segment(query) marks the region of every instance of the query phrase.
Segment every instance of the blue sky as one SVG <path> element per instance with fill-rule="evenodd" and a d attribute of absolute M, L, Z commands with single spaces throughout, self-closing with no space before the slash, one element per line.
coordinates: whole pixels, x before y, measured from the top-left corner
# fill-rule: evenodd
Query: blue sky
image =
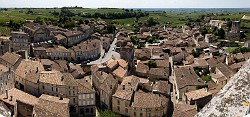
<path fill-rule="evenodd" d="M 0 7 L 43 7 L 41 8 L 49 7 L 53 7 L 72 6 L 80 6 L 88 8 L 113 7 L 111 8 L 250 8 L 250 0 L 0 0 Z"/>

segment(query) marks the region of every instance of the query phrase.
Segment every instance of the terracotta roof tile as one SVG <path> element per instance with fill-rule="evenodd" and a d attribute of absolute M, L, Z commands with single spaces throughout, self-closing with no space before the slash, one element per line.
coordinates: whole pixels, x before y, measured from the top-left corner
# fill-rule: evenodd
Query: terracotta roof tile
<path fill-rule="evenodd" d="M 15 65 L 15 63 L 22 57 L 19 55 L 14 53 L 6 52 L 2 57 L 1 55 L 1 59 L 2 59 L 7 62 L 11 64 L 11 65 Z"/>
<path fill-rule="evenodd" d="M 22 91 L 15 88 L 11 88 L 13 89 L 8 90 L 8 99 L 6 99 L 7 95 L 6 97 L 6 93 L 5 93 L 1 95 L 0 96 L 0 100 L 1 100 L 11 105 L 15 105 L 16 104 L 16 100 L 18 100 L 22 102 L 27 104 L 35 106 L 33 105 L 37 104 L 38 100 L 38 98 L 36 98 L 36 97 Z M 12 101 L 10 101 L 10 96 L 14 96 L 12 98 Z"/>

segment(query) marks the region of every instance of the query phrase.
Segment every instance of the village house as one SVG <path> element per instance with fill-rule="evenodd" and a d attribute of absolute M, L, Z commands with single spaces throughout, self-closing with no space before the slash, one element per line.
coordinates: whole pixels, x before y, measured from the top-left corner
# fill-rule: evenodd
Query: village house
<path fill-rule="evenodd" d="M 36 100 L 38 100 L 36 104 L 34 106 L 33 113 L 32 117 L 70 117 L 69 108 L 69 99 L 61 97 L 56 97 L 43 94 Z"/>
<path fill-rule="evenodd" d="M 12 44 L 11 48 L 12 46 L 12 51 L 26 50 L 29 54 L 30 52 L 30 38 L 28 34 L 23 32 L 11 32 L 11 38 Z"/>
<path fill-rule="evenodd" d="M 12 51 L 11 50 L 11 42 L 10 37 L 6 37 L 0 36 L 0 55 L 1 57 L 4 53 Z"/>
<path fill-rule="evenodd" d="M 140 77 L 147 78 L 148 76 L 149 69 L 148 65 L 143 64 L 145 63 L 139 62 L 136 67 L 136 75 Z"/>
<path fill-rule="evenodd" d="M 107 37 L 100 37 L 100 38 L 102 45 L 102 46 L 106 53 L 108 50 L 109 50 L 111 42 L 111 38 Z"/>
<path fill-rule="evenodd" d="M 90 60 L 94 60 L 99 58 L 101 53 L 101 45 L 100 40 L 95 39 L 93 40 L 89 40 L 82 42 L 76 46 L 72 47 L 71 50 L 72 50 L 71 52 L 71 56 L 73 59 L 74 60 L 78 62 L 83 61 Z"/>
<path fill-rule="evenodd" d="M 1 95 L 0 96 L 0 100 L 10 109 L 12 117 L 13 116 L 20 116 L 29 117 L 33 117 L 33 109 L 35 105 L 38 101 L 38 98 L 15 88 L 13 88 L 9 90 L 5 90 L 7 91 Z"/>
<path fill-rule="evenodd" d="M 47 41 L 51 39 L 51 33 L 50 31 L 46 26 L 35 23 L 28 23 L 23 26 L 23 30 L 24 32 L 29 34 L 30 38 L 30 42 L 34 43 L 38 42 L 42 42 Z"/>
<path fill-rule="evenodd" d="M 36 96 L 39 96 L 39 83 L 38 85 L 39 77 L 39 73 L 42 71 L 44 71 L 43 65 L 39 62 L 38 61 L 22 60 L 18 67 L 17 68 L 15 72 L 15 87 L 23 91 Z"/>
<path fill-rule="evenodd" d="M 0 57 L 0 64 L 1 64 L 11 69 L 11 70 L 15 70 L 18 66 L 20 63 L 22 59 L 21 56 L 15 53 L 6 52 L 5 54 Z"/>
<path fill-rule="evenodd" d="M 133 98 L 133 101 L 131 105 L 131 109 L 130 116 L 133 117 L 143 117 L 148 116 L 146 117 L 151 117 L 160 116 L 158 117 L 166 116 L 168 111 L 169 103 L 169 99 L 162 95 L 158 94 L 148 93 L 141 91 L 136 91 Z"/>
<path fill-rule="evenodd" d="M 137 90 L 139 82 L 139 79 L 133 76 L 129 76 L 125 78 L 124 79 L 120 85 L 118 87 L 116 91 L 112 96 L 112 109 L 113 111 L 122 115 L 129 116 L 131 116 L 132 111 L 131 108 L 132 99 L 133 101 L 134 92 Z"/>
<path fill-rule="evenodd" d="M 95 102 L 95 92 L 91 87 L 90 80 L 86 79 L 81 80 L 77 80 L 69 73 L 62 73 L 58 71 L 42 71 L 41 73 L 40 71 L 39 86 L 39 93 L 42 94 L 46 94 L 59 97 L 61 96 L 69 98 L 70 110 L 72 113 L 76 113 L 80 116 L 93 115 L 95 115 L 95 109 L 96 111 Z"/>
<path fill-rule="evenodd" d="M 79 28 L 77 29 L 81 31 L 85 34 L 85 39 L 89 38 L 94 28 L 94 26 L 92 25 L 81 24 Z"/>
<path fill-rule="evenodd" d="M 56 44 L 61 44 L 65 46 L 67 46 L 67 37 L 61 34 L 59 34 L 53 37 L 55 41 Z"/>
<path fill-rule="evenodd" d="M 87 78 L 83 78 L 81 79 L 76 79 L 76 82 L 79 83 L 78 88 L 78 116 L 95 116 L 96 112 L 96 92 L 92 87 L 91 83 L 91 79 Z"/>
<path fill-rule="evenodd" d="M 206 89 L 202 88 L 204 89 L 200 89 L 184 93 L 183 100 L 186 103 L 192 105 L 197 105 L 197 108 L 200 109 L 204 107 L 212 98 L 212 93 L 206 91 Z"/>
<path fill-rule="evenodd" d="M 119 82 L 122 82 L 124 77 L 127 76 L 128 72 L 128 70 L 123 68 L 119 66 L 117 69 L 115 69 L 112 73 L 116 79 L 118 79 Z"/>
<path fill-rule="evenodd" d="M 215 70 L 215 74 L 221 74 L 225 76 L 229 79 L 236 73 L 232 71 L 229 66 L 224 64 L 225 63 L 218 63 Z"/>
<path fill-rule="evenodd" d="M 1 64 L 0 65 L 0 94 L 6 93 L 4 92 L 7 90 L 9 90 L 15 87 L 14 80 L 14 72 L 12 71 L 10 71 L 10 69 L 6 67 Z"/>
<path fill-rule="evenodd" d="M 103 108 L 107 108 L 111 109 L 112 105 L 112 96 L 115 92 L 116 88 L 117 90 L 118 83 L 116 79 L 110 74 L 106 74 L 106 77 L 103 82 L 99 87 L 100 91 L 100 106 Z"/>
<path fill-rule="evenodd" d="M 214 72 L 217 64 L 218 62 L 218 60 L 214 58 L 209 58 L 207 61 L 207 62 L 209 66 L 209 70 L 210 72 Z"/>
<path fill-rule="evenodd" d="M 71 52 L 69 50 L 62 46 L 57 46 L 48 48 L 40 47 L 35 47 L 34 50 L 34 56 L 44 59 L 59 60 L 65 60 L 70 61 L 71 59 Z"/>
<path fill-rule="evenodd" d="M 161 94 L 165 96 L 170 97 L 171 85 L 167 82 L 169 81 L 157 81 L 156 83 L 155 81 L 155 85 L 154 83 L 152 87 L 152 92 L 155 94 Z"/>
<path fill-rule="evenodd" d="M 201 80 L 197 74 L 195 73 L 193 68 L 189 66 L 184 67 L 174 68 L 174 72 L 173 74 L 174 78 L 174 82 L 173 87 L 175 91 L 174 93 L 176 94 L 176 99 L 180 100 L 185 92 L 187 92 L 195 90 L 199 87 L 201 86 L 205 86 L 204 82 L 202 81 Z"/>
<path fill-rule="evenodd" d="M 93 87 L 96 89 L 97 93 L 97 97 L 99 97 L 100 102 L 100 106 L 103 108 L 111 108 L 111 97 L 115 92 L 116 89 L 118 85 L 118 81 L 115 79 L 114 78 L 112 75 L 102 71 L 92 71 L 92 75 Z"/>
<path fill-rule="evenodd" d="M 197 113 L 197 106 L 193 105 L 185 104 L 176 104 L 174 108 L 174 111 L 172 117 L 194 117 Z"/>
<path fill-rule="evenodd" d="M 129 42 L 130 40 L 131 39 L 127 40 L 120 40 L 118 39 L 116 44 L 117 46 L 115 51 L 119 53 L 120 54 L 120 58 L 123 59 L 128 62 L 129 68 L 132 68 L 134 65 L 134 46 L 132 42 Z M 118 41 L 123 42 L 119 44 L 118 42 L 120 42 Z"/>
<path fill-rule="evenodd" d="M 85 73 L 81 67 L 80 65 L 74 64 L 70 63 L 72 64 L 69 64 L 70 73 L 71 73 L 74 78 L 79 79 L 83 78 L 85 74 Z"/>
<path fill-rule="evenodd" d="M 67 39 L 66 38 L 67 44 L 68 45 L 64 45 L 70 47 L 74 45 L 79 43 L 85 39 L 86 39 L 85 34 L 83 32 L 79 31 L 66 31 L 68 32 L 64 32 L 63 34 Z M 64 42 L 63 42 L 64 44 L 66 43 Z"/>
<path fill-rule="evenodd" d="M 205 37 L 205 42 L 210 43 L 211 43 L 215 40 L 215 36 L 212 34 L 206 34 Z"/>
<path fill-rule="evenodd" d="M 149 74 L 149 80 L 152 81 L 164 80 L 168 80 L 169 75 L 170 74 L 166 72 L 168 71 L 163 68 L 151 68 L 148 74 Z"/>
<path fill-rule="evenodd" d="M 151 50 L 147 48 L 142 48 L 144 49 L 136 49 L 135 54 L 136 59 L 138 60 L 145 61 L 150 59 L 151 57 Z"/>
<path fill-rule="evenodd" d="M 105 63 L 105 64 L 107 67 L 109 72 L 112 72 L 119 67 L 119 65 L 117 61 L 113 59 L 110 59 L 110 60 Z"/>

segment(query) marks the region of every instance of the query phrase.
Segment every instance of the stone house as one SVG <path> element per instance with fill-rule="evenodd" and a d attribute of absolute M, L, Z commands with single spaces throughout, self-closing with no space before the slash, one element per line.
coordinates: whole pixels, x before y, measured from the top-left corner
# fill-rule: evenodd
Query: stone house
<path fill-rule="evenodd" d="M 136 70 L 136 74 L 137 76 L 147 78 L 148 77 L 149 67 L 143 63 L 139 62 L 137 65 Z"/>
<path fill-rule="evenodd" d="M 186 92 L 192 91 L 198 89 L 196 88 L 205 86 L 204 82 L 202 81 L 201 80 L 198 75 L 194 72 L 193 68 L 189 66 L 185 66 L 187 67 L 183 67 L 175 68 L 173 74 L 174 79 L 173 88 L 175 92 L 174 92 L 176 95 L 176 99 L 178 100 L 182 99 L 183 94 Z"/>
<path fill-rule="evenodd" d="M 30 38 L 30 42 L 35 42 L 33 43 L 47 41 L 51 39 L 51 32 L 46 26 L 35 23 L 27 23 L 29 24 L 25 24 L 23 27 L 23 30 L 24 32 L 29 34 Z"/>
<path fill-rule="evenodd" d="M 170 73 L 166 73 L 168 72 L 163 68 L 151 68 L 149 72 L 149 80 L 152 81 L 164 80 L 168 80 L 169 74 Z"/>
<path fill-rule="evenodd" d="M 118 84 L 118 82 L 112 75 L 102 71 L 95 71 L 93 72 L 92 70 L 92 75 L 93 87 L 96 89 L 97 93 L 97 97 L 99 97 L 100 102 L 100 106 L 103 108 L 111 108 L 111 98 L 117 88 Z"/>
<path fill-rule="evenodd" d="M 88 40 L 81 43 L 76 46 L 72 47 L 71 50 L 71 56 L 73 59 L 74 60 L 78 62 L 83 61 L 90 60 L 94 60 L 99 58 L 101 53 L 101 45 L 100 40 L 95 39 L 93 40 Z"/>
<path fill-rule="evenodd" d="M 35 117 L 70 117 L 69 108 L 69 99 L 61 97 L 56 97 L 44 94 L 39 97 L 37 102 L 34 106 L 33 113 L 32 112 L 32 117 L 34 116 Z"/>
<path fill-rule="evenodd" d="M 15 88 L 13 88 L 11 89 L 6 91 L 6 93 L 4 93 L 1 95 L 0 96 L 0 100 L 10 109 L 12 116 L 18 116 L 33 117 L 33 109 L 35 105 L 38 101 L 38 100 L 39 99 L 34 96 L 24 92 Z"/>
<path fill-rule="evenodd" d="M 160 116 L 158 117 L 166 116 L 169 108 L 169 99 L 162 95 L 150 93 L 146 93 L 141 91 L 136 91 L 134 95 L 133 101 L 131 105 L 131 110 L 130 117 L 149 117 Z"/>
<path fill-rule="evenodd" d="M 29 34 L 22 32 L 11 32 L 12 47 L 12 51 L 26 50 L 29 54 L 30 52 L 30 39 Z"/>
<path fill-rule="evenodd" d="M 126 116 L 130 116 L 132 112 L 131 107 L 131 105 L 135 91 L 138 89 L 139 81 L 139 79 L 133 76 L 129 76 L 125 78 L 124 79 L 121 84 L 122 85 L 119 85 L 117 89 L 113 95 L 112 96 L 112 111 L 113 111 L 122 115 Z"/>
<path fill-rule="evenodd" d="M 12 71 L 10 71 L 10 69 L 0 64 L 0 94 L 6 93 L 4 92 L 7 90 L 9 90 L 15 87 L 14 80 L 14 72 Z"/>
<path fill-rule="evenodd" d="M 85 34 L 83 32 L 79 31 L 66 31 L 68 32 L 64 32 L 63 35 L 67 38 L 66 42 L 67 40 L 67 45 L 66 46 L 70 47 L 74 45 L 79 43 L 85 39 Z M 63 43 L 65 43 L 64 41 Z"/>
<path fill-rule="evenodd" d="M 184 93 L 183 100 L 186 103 L 192 105 L 197 105 L 197 108 L 200 109 L 204 107 L 212 98 L 212 93 L 206 91 L 206 89 L 202 88 L 204 89 L 200 89 Z"/>
<path fill-rule="evenodd" d="M 12 51 L 11 50 L 11 42 L 10 37 L 6 37 L 0 36 L 0 55 L 1 57 L 4 53 Z"/>
<path fill-rule="evenodd" d="M 3 56 L 0 57 L 0 64 L 1 64 L 11 69 L 11 70 L 15 70 L 21 62 L 22 59 L 21 56 L 15 53 L 6 52 Z"/>
<path fill-rule="evenodd" d="M 34 56 L 44 59 L 59 60 L 65 60 L 70 61 L 71 59 L 71 54 L 70 50 L 69 50 L 62 46 L 56 46 L 54 47 L 47 48 L 41 47 L 35 47 L 34 50 Z"/>

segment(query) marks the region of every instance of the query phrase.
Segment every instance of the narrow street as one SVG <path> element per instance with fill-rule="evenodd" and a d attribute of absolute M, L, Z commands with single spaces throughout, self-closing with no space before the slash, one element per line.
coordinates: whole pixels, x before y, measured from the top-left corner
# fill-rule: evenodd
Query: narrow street
<path fill-rule="evenodd" d="M 115 38 L 110 46 L 110 47 L 107 53 L 105 55 L 104 52 L 102 56 L 100 56 L 100 58 L 98 60 L 92 61 L 89 63 L 87 63 L 87 65 L 91 65 L 104 63 L 111 59 L 112 57 L 115 53 L 113 49 L 114 48 L 116 47 L 117 38 L 119 34 L 120 33 L 117 33 Z"/>

